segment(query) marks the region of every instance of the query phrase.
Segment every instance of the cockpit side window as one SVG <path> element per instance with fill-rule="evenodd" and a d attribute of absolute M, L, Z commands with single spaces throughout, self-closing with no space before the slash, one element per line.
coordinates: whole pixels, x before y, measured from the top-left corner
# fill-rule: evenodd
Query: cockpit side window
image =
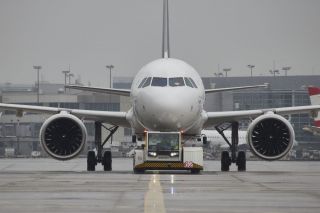
<path fill-rule="evenodd" d="M 196 84 L 195 83 L 192 78 L 189 78 L 192 84 L 195 88 L 198 88 Z"/>
<path fill-rule="evenodd" d="M 152 84 L 150 85 L 154 86 L 158 86 L 163 87 L 167 86 L 167 78 L 153 77 L 152 82 Z"/>
<path fill-rule="evenodd" d="M 194 87 L 190 80 L 188 80 L 190 79 L 185 77 L 184 79 L 187 86 L 192 87 L 190 88 L 194 88 Z"/>
<path fill-rule="evenodd" d="M 147 77 L 143 79 L 139 85 L 138 88 L 141 88 L 144 83 L 147 79 Z"/>
<path fill-rule="evenodd" d="M 169 86 L 174 87 L 180 86 L 184 86 L 184 84 L 185 86 L 184 81 L 182 77 L 177 77 L 173 78 L 169 78 Z"/>
<path fill-rule="evenodd" d="M 148 77 L 146 81 L 144 83 L 142 87 L 144 88 L 145 87 L 149 86 L 151 82 L 151 79 L 153 78 L 149 77 Z"/>

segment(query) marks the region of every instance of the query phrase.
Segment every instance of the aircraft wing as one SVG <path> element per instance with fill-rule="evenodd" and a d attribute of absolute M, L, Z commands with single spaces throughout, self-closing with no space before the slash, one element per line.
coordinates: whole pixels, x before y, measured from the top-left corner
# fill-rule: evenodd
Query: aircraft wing
<path fill-rule="evenodd" d="M 72 89 L 80 90 L 85 91 L 95 92 L 99 93 L 112 94 L 126 96 L 130 96 L 130 90 L 120 89 L 108 88 L 90 87 L 85 86 L 71 85 L 66 85 L 65 88 Z"/>
<path fill-rule="evenodd" d="M 220 124 L 226 122 L 238 121 L 243 119 L 250 118 L 254 119 L 255 118 L 266 113 L 271 112 L 281 115 L 297 114 L 304 113 L 309 113 L 313 117 L 317 116 L 318 111 L 320 111 L 320 105 L 314 105 L 310 106 L 305 106 L 287 107 L 279 108 L 263 109 L 253 110 L 233 111 L 211 112 L 207 112 L 207 119 L 205 123 L 204 124 L 204 128 L 211 126 Z"/>
<path fill-rule="evenodd" d="M 16 111 L 17 116 L 22 116 L 24 112 L 42 113 L 47 114 L 56 114 L 61 112 L 64 111 L 76 116 L 77 117 L 84 120 L 89 120 L 98 121 L 124 127 L 130 127 L 130 125 L 126 118 L 126 112 L 105 111 L 87 110 L 76 109 L 58 108 L 52 107 L 36 106 L 28 105 L 12 104 L 8 104 L 0 103 L 0 109 L 2 109 L 12 111 Z"/>
<path fill-rule="evenodd" d="M 239 87 L 234 87 L 222 88 L 210 89 L 206 89 L 205 91 L 206 95 L 208 93 L 223 92 L 226 91 L 241 90 L 245 89 L 260 88 L 268 88 L 269 86 L 269 84 L 268 83 L 264 83 L 266 84 L 258 85 L 245 86 Z"/>

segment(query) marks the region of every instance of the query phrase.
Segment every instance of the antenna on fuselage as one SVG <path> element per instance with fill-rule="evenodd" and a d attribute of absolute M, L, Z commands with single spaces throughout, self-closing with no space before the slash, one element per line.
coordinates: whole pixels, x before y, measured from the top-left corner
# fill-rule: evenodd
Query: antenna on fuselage
<path fill-rule="evenodd" d="M 163 0 L 163 27 L 162 44 L 162 58 L 169 58 L 170 56 L 169 36 L 169 9 L 168 0 Z"/>

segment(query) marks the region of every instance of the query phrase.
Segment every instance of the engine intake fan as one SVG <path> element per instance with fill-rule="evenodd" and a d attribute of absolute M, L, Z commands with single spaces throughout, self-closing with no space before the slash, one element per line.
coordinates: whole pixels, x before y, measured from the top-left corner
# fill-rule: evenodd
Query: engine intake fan
<path fill-rule="evenodd" d="M 61 113 L 52 116 L 45 121 L 41 128 L 40 133 L 40 138 L 41 144 L 45 151 L 51 156 L 56 159 L 61 160 L 68 160 L 73 158 L 80 154 L 83 149 L 86 142 L 86 135 L 87 137 L 86 129 L 82 121 L 76 117 L 72 115 L 65 113 Z"/>
<path fill-rule="evenodd" d="M 291 125 L 284 117 L 271 113 L 266 114 L 258 117 L 249 125 L 247 135 L 247 140 L 254 154 L 263 159 L 268 160 L 276 160 L 281 158 L 285 156 L 292 148 L 295 135 L 294 136 L 294 131 Z"/>

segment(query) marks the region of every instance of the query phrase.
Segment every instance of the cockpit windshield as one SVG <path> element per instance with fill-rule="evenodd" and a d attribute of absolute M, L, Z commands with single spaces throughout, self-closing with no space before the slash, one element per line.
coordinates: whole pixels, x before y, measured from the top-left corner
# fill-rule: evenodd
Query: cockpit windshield
<path fill-rule="evenodd" d="M 140 83 L 138 87 L 139 88 L 144 88 L 150 86 L 150 85 L 156 87 L 165 87 L 169 86 L 172 87 L 176 87 L 187 86 L 193 88 L 198 88 L 192 78 L 188 77 L 176 77 L 172 78 L 154 77 L 145 77 Z"/>
<path fill-rule="evenodd" d="M 151 82 L 151 79 L 153 78 L 149 77 L 148 77 L 144 83 L 142 87 L 144 88 L 145 87 L 149 86 Z"/>
<path fill-rule="evenodd" d="M 184 81 L 182 77 L 177 77 L 173 78 L 169 78 L 169 86 L 174 87 L 180 86 L 184 86 L 184 84 L 185 86 Z"/>
<path fill-rule="evenodd" d="M 155 86 L 163 87 L 167 86 L 167 78 L 155 77 L 152 79 L 152 84 L 150 85 Z"/>
<path fill-rule="evenodd" d="M 141 88 L 147 79 L 148 78 L 144 78 L 139 85 L 138 88 Z"/>
<path fill-rule="evenodd" d="M 184 79 L 187 86 L 193 88 L 194 88 L 193 84 L 191 83 L 190 79 L 185 77 Z"/>
<path fill-rule="evenodd" d="M 156 134 L 149 133 L 148 136 L 148 151 L 175 151 L 179 150 L 179 134 L 174 133 L 172 134 L 168 133 L 164 134 L 154 133 Z"/>
<path fill-rule="evenodd" d="M 189 78 L 191 82 L 195 88 L 198 88 L 196 84 L 193 80 L 192 78 Z"/>

